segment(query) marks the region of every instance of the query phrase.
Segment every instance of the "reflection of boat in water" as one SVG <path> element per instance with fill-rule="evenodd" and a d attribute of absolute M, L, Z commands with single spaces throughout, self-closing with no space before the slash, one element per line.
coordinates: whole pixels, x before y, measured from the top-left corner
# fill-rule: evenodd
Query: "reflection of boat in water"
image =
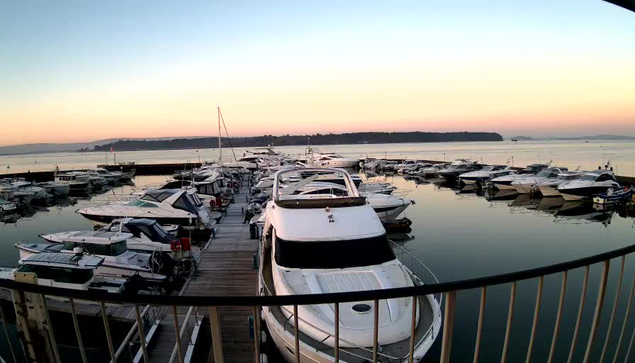
<path fill-rule="evenodd" d="M 550 214 L 554 214 L 558 212 L 562 207 L 565 202 L 562 198 L 541 198 L 537 206 L 536 210 Z"/>
<path fill-rule="evenodd" d="M 522 194 L 518 195 L 517 198 L 512 201 L 509 205 L 511 207 L 522 207 L 528 209 L 537 209 L 537 207 L 540 201 L 540 199 L 536 199 L 532 198 L 529 194 Z"/>
<path fill-rule="evenodd" d="M 581 202 L 580 201 L 574 202 L 569 201 L 564 203 L 560 209 L 555 214 L 554 222 L 558 223 L 595 222 L 600 222 L 606 225 L 610 224 L 611 219 L 615 212 L 615 210 L 598 210 L 594 208 L 592 204 Z"/>

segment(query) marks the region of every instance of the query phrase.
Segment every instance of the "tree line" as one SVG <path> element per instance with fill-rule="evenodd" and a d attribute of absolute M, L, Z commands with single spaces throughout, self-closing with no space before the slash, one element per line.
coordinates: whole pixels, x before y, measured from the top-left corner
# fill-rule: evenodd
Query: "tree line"
<path fill-rule="evenodd" d="M 271 146 L 306 145 L 310 144 L 315 145 L 360 144 L 401 143 L 446 142 L 491 141 L 503 141 L 503 137 L 499 133 L 487 132 L 448 132 L 444 133 L 428 132 L 359 132 L 357 133 L 298 135 L 285 135 L 279 136 L 267 135 L 252 137 L 243 137 L 221 138 L 223 147 L 252 147 Z M 94 151 L 108 151 L 112 150 L 119 151 L 186 149 L 218 148 L 218 137 L 204 137 L 202 138 L 181 138 L 165 140 L 122 140 L 94 147 Z"/>

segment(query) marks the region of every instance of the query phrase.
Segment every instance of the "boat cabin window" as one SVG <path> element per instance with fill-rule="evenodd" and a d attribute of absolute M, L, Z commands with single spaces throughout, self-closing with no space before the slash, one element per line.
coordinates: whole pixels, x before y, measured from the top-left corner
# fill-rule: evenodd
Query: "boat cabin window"
<path fill-rule="evenodd" d="M 278 265 L 289 268 L 326 269 L 357 267 L 375 265 L 394 260 L 395 256 L 386 234 L 380 236 L 362 239 L 338 241 L 299 241 L 285 240 L 275 236 L 275 260 Z"/>
<path fill-rule="evenodd" d="M 141 200 L 135 200 L 128 203 L 127 206 L 141 207 L 144 208 L 158 208 L 158 206 L 152 203 L 145 202 Z"/>
<path fill-rule="evenodd" d="M 615 180 L 612 175 L 608 174 L 602 174 L 595 180 L 599 182 L 602 181 L 610 181 Z"/>
<path fill-rule="evenodd" d="M 40 279 L 47 279 L 62 283 L 66 283 L 83 284 L 89 281 L 93 278 L 93 269 L 78 269 L 32 265 L 23 265 L 16 271 L 27 273 L 34 273 Z"/>
<path fill-rule="evenodd" d="M 80 247 L 87 253 L 105 256 L 117 256 L 122 254 L 127 251 L 127 241 L 122 241 L 110 244 L 97 244 L 81 242 L 75 242 L 65 241 L 64 244 L 64 248 L 68 250 L 72 250 L 76 247 Z"/>
<path fill-rule="evenodd" d="M 348 192 L 345 190 L 337 188 L 319 188 L 321 189 L 317 189 L 310 191 L 302 193 L 300 194 L 307 195 L 314 195 L 318 194 L 325 195 L 348 196 Z"/>
<path fill-rule="evenodd" d="M 146 194 L 139 199 L 143 200 L 161 202 L 170 197 L 174 194 L 174 191 L 170 190 L 158 190 L 156 191 L 150 191 L 146 192 Z"/>
<path fill-rule="evenodd" d="M 594 181 L 599 178 L 597 174 L 586 174 L 588 175 L 584 175 L 580 180 L 587 181 Z"/>

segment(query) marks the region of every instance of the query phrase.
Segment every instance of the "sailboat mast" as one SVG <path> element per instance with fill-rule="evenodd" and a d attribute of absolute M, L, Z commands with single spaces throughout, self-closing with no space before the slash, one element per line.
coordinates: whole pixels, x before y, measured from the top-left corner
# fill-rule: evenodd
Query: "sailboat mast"
<path fill-rule="evenodd" d="M 221 134 L 221 118 L 220 107 L 217 107 L 218 115 L 218 138 L 219 158 L 219 163 L 222 163 L 222 153 Z"/>

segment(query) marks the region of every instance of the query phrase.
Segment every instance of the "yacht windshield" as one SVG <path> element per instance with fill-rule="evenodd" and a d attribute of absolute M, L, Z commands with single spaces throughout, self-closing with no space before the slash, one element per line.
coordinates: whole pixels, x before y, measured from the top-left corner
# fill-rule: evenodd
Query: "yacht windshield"
<path fill-rule="evenodd" d="M 593 174 L 586 174 L 588 175 L 584 175 L 580 180 L 589 181 L 595 181 L 597 177 L 597 175 Z"/>
<path fill-rule="evenodd" d="M 125 241 L 109 244 L 99 244 L 89 243 L 75 242 L 66 241 L 64 244 L 64 248 L 68 250 L 72 250 L 76 247 L 80 247 L 86 252 L 92 254 L 106 256 L 117 256 L 122 254 L 127 251 L 127 242 Z"/>
<path fill-rule="evenodd" d="M 275 260 L 278 265 L 290 268 L 325 269 L 346 268 L 376 265 L 395 260 L 395 255 L 385 234 L 380 236 L 362 239 L 338 241 L 294 241 L 281 239 L 276 236 L 275 247 Z"/>

